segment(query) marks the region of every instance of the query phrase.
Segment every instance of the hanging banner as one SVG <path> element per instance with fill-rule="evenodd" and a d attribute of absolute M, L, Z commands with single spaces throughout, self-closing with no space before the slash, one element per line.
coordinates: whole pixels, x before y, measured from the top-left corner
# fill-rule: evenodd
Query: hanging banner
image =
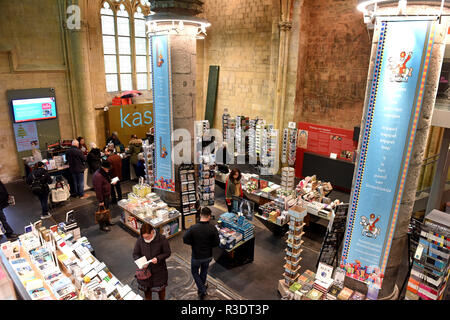
<path fill-rule="evenodd" d="M 397 220 L 403 191 L 420 112 L 428 67 L 434 36 L 434 23 L 430 21 L 414 21 L 382 21 L 375 63 L 369 102 L 362 129 L 361 148 L 354 177 L 348 218 L 341 261 L 341 267 L 345 268 L 348 276 L 381 288 Z"/>
<path fill-rule="evenodd" d="M 172 95 L 171 72 L 171 65 L 169 39 L 167 35 L 151 36 L 152 71 L 154 114 L 155 140 L 155 181 L 154 188 L 175 192 L 175 184 L 172 145 L 172 133 L 173 129 L 172 116 Z"/>
<path fill-rule="evenodd" d="M 33 149 L 32 143 L 34 142 L 39 149 L 39 140 L 37 130 L 36 122 L 32 122 L 20 123 L 15 123 L 13 124 L 15 136 L 16 143 L 18 152 L 28 151 Z"/>

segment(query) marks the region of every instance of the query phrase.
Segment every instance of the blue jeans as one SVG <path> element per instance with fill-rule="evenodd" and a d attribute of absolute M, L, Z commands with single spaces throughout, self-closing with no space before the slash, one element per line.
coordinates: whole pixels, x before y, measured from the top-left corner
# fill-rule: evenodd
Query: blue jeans
<path fill-rule="evenodd" d="M 42 216 L 44 216 L 48 215 L 48 199 L 49 193 L 45 193 L 45 194 L 39 196 L 40 204 L 41 202 L 42 212 Z"/>
<path fill-rule="evenodd" d="M 198 289 L 198 294 L 202 295 L 206 294 L 206 282 L 208 269 L 209 265 L 212 260 L 212 258 L 202 259 L 197 259 L 191 258 L 191 272 Z"/>
<path fill-rule="evenodd" d="M 84 194 L 84 172 L 80 172 L 82 173 L 72 173 L 73 182 L 74 188 L 74 193 L 79 196 L 82 197 Z"/>

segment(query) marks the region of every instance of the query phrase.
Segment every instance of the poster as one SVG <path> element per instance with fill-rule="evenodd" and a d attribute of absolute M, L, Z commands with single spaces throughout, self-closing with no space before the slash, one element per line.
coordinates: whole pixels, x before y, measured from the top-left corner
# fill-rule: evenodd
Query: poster
<path fill-rule="evenodd" d="M 171 72 L 171 67 L 169 39 L 167 35 L 156 35 L 151 37 L 152 67 L 153 95 L 154 107 L 155 147 L 155 181 L 154 188 L 175 192 L 175 186 L 172 138 L 173 125 L 172 120 L 172 95 Z"/>
<path fill-rule="evenodd" d="M 32 150 L 31 142 L 35 142 L 37 146 L 39 146 L 39 142 L 37 130 L 36 122 L 27 122 L 25 123 L 15 123 L 13 124 L 15 136 L 16 143 L 18 152 L 20 152 Z"/>
<path fill-rule="evenodd" d="M 434 24 L 430 21 L 383 21 L 373 75 L 371 92 L 367 112 L 364 116 L 363 134 L 361 142 L 361 149 L 354 178 L 341 262 L 341 267 L 345 268 L 348 276 L 381 288 L 394 233 L 419 115 L 434 35 Z"/>
<path fill-rule="evenodd" d="M 298 128 L 297 148 L 306 149 L 305 151 L 320 154 L 326 156 L 330 156 L 331 152 L 337 154 L 340 159 L 351 161 L 355 147 L 355 143 L 353 140 L 353 130 L 349 130 L 301 122 L 298 124 Z"/>

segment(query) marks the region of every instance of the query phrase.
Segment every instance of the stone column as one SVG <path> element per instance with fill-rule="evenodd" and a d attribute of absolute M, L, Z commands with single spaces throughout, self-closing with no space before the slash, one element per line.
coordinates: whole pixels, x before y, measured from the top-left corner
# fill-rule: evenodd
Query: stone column
<path fill-rule="evenodd" d="M 431 124 L 431 120 L 435 102 L 445 47 L 445 38 L 449 23 L 448 17 L 442 17 L 441 23 L 436 25 L 436 33 L 429 66 L 419 123 L 417 129 L 401 204 L 394 236 L 382 286 L 378 298 L 381 299 L 396 299 L 398 294 L 398 288 L 395 283 L 402 283 L 403 279 L 397 279 L 401 265 L 406 263 L 403 259 L 408 255 L 404 254 L 407 250 L 407 232 L 416 196 L 416 192 L 424 153 Z M 370 97 L 370 91 L 376 56 L 377 47 L 380 31 L 379 25 L 374 31 L 368 77 L 362 124 L 364 124 L 364 117 L 367 113 L 368 102 Z M 429 6 L 407 6 L 407 15 L 420 14 L 436 14 L 440 8 Z M 350 278 L 346 278 L 347 285 L 351 288 L 358 289 L 364 292 L 366 289 L 366 285 Z M 396 6 L 379 8 L 377 13 L 381 15 L 396 15 L 398 10 Z"/>
<path fill-rule="evenodd" d="M 169 35 L 169 40 L 171 56 L 172 95 L 173 125 L 173 129 L 184 129 L 188 130 L 190 134 L 191 153 L 192 157 L 194 153 L 193 145 L 194 137 L 194 124 L 196 113 L 196 37 L 186 25 L 186 32 L 173 35 Z M 176 193 L 154 189 L 169 206 L 180 207 L 180 182 L 178 176 L 178 165 L 175 165 Z M 178 142 L 174 142 L 174 147 L 177 143 Z"/>
<path fill-rule="evenodd" d="M 70 67 L 70 71 L 71 85 L 75 103 L 73 107 L 74 120 L 76 124 L 76 134 L 85 137 L 87 144 L 96 140 L 96 135 L 95 114 L 93 108 L 91 85 L 90 76 L 89 57 L 88 30 L 86 20 L 88 7 L 87 0 L 74 0 L 66 2 L 69 5 L 79 5 L 82 17 L 81 30 L 68 30 L 68 55 Z"/>

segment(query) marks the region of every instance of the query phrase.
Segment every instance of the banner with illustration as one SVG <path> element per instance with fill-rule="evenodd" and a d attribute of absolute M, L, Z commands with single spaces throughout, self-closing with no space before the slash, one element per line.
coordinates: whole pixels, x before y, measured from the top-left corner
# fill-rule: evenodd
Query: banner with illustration
<path fill-rule="evenodd" d="M 36 122 L 32 121 L 34 122 L 16 123 L 13 124 L 15 136 L 16 143 L 18 152 L 28 151 L 33 149 L 33 145 L 39 148 L 39 141 L 37 129 Z"/>
<path fill-rule="evenodd" d="M 172 116 L 172 89 L 170 52 L 169 39 L 167 35 L 156 35 L 151 37 L 152 74 L 153 90 L 155 141 L 155 181 L 154 188 L 175 192 L 175 184 L 172 145 L 172 133 L 173 129 Z"/>
<path fill-rule="evenodd" d="M 353 182 L 349 212 L 341 260 L 341 267 L 345 268 L 348 276 L 381 288 L 398 216 L 401 200 L 422 103 L 424 89 L 434 35 L 434 21 L 381 21 L 381 30 L 378 44 L 368 107 L 361 130 L 360 151 Z"/>

